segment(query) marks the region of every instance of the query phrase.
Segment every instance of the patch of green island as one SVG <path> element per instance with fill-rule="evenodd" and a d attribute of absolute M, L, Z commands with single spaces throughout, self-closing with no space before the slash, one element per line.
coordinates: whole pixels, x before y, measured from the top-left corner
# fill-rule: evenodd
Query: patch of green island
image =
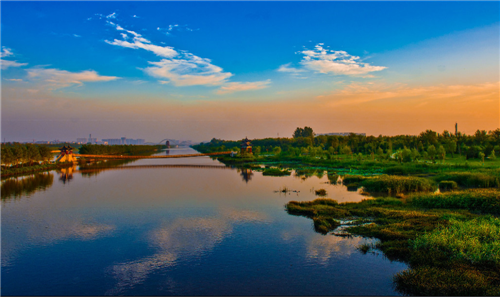
<path fill-rule="evenodd" d="M 339 203 L 334 199 L 322 198 L 311 201 L 291 201 L 285 205 L 285 210 L 291 215 L 303 216 L 312 219 L 314 230 L 326 236 L 364 236 L 378 239 L 376 244 L 366 244 L 358 247 L 363 254 L 380 249 L 388 259 L 406 262 L 409 268 L 393 276 L 395 289 L 404 295 L 500 295 L 500 161 L 495 156 L 500 153 L 500 129 L 488 132 L 479 130 L 473 135 L 466 135 L 456 131 L 454 135 L 446 131 L 440 134 L 430 130 L 423 132 L 419 135 L 379 136 L 367 136 L 352 133 L 346 136 L 330 135 L 315 136 L 311 128 L 297 128 L 292 138 L 271 138 L 250 140 L 254 151 L 248 151 L 248 140 L 240 150 L 238 141 L 213 140 L 192 147 L 201 152 L 225 151 L 231 148 L 239 153 L 234 156 L 221 156 L 216 158 L 225 164 L 279 175 L 294 170 L 294 176 L 304 179 L 314 176 L 322 178 L 326 172 L 330 184 L 342 183 L 349 190 L 361 190 L 361 194 L 372 197 L 359 202 Z M 320 189 L 315 193 L 319 196 L 328 195 Z"/>

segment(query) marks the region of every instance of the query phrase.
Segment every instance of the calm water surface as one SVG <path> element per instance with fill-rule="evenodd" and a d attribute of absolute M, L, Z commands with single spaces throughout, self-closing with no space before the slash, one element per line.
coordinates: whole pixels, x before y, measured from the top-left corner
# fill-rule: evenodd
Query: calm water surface
<path fill-rule="evenodd" d="M 228 168 L 206 156 L 196 158 L 138 160 L 113 169 L 74 171 L 71 176 L 55 171 L 35 176 L 2 181 L 1 239 L 2 295 L 397 295 L 392 286 L 392 275 L 406 268 L 405 264 L 388 260 L 378 253 L 361 254 L 355 247 L 375 241 L 359 237 L 345 238 L 315 233 L 310 219 L 289 215 L 284 210 L 284 204 L 291 200 L 312 200 L 316 198 L 312 189 L 326 188 L 329 197 L 340 201 L 359 201 L 365 198 L 356 192 L 348 192 L 345 187 L 327 184 L 327 177 L 267 177 L 259 173 Z M 170 154 L 196 153 L 191 149 L 170 149 Z M 285 186 L 300 193 L 282 194 L 274 192 Z"/>

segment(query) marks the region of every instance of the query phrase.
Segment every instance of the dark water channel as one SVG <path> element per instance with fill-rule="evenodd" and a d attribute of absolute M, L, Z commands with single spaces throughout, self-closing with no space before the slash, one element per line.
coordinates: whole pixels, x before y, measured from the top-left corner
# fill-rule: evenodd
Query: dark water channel
<path fill-rule="evenodd" d="M 392 286 L 392 275 L 406 268 L 406 264 L 388 261 L 382 254 L 373 253 L 363 254 L 355 247 L 375 241 L 358 237 L 346 238 L 315 233 L 310 219 L 289 215 L 284 210 L 284 204 L 291 200 L 312 200 L 316 198 L 313 189 L 326 188 L 329 197 L 340 201 L 359 201 L 365 198 L 356 192 L 348 192 L 344 186 L 327 184 L 327 177 L 268 177 L 259 172 L 226 168 L 220 163 L 207 157 L 198 158 L 137 160 L 120 166 L 128 168 L 69 170 L 2 181 L 1 238 L 1 295 L 397 295 Z M 191 148 L 170 150 L 170 154 L 196 153 Z M 285 186 L 300 193 L 283 194 L 274 192 Z"/>

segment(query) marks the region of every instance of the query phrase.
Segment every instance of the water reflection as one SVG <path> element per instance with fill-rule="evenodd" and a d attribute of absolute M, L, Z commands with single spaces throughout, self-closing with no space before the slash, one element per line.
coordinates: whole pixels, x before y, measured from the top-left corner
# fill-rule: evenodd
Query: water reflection
<path fill-rule="evenodd" d="M 141 259 L 123 263 L 112 266 L 108 270 L 113 277 L 117 280 L 115 287 L 107 291 L 105 295 L 111 295 L 122 294 L 124 290 L 128 290 L 139 284 L 143 283 L 152 272 L 175 265 L 181 258 L 186 261 L 186 258 L 200 258 L 210 251 L 226 237 L 233 232 L 233 225 L 236 223 L 247 222 L 270 222 L 270 218 L 265 214 L 253 211 L 230 209 L 222 209 L 219 214 L 214 218 L 209 217 L 179 218 L 170 223 L 166 223 L 161 227 L 150 232 L 148 238 L 150 246 L 156 248 L 157 252 L 153 255 Z"/>
<path fill-rule="evenodd" d="M 74 167 L 62 168 L 58 171 L 60 175 L 59 180 L 63 182 L 64 185 L 67 181 L 69 183 L 73 178 L 73 172 L 76 171 L 76 165 L 72 166 Z"/>
<path fill-rule="evenodd" d="M 250 181 L 253 175 L 253 173 L 251 169 L 245 168 L 240 168 L 242 169 L 238 169 L 238 171 L 242 177 L 242 180 L 246 182 L 247 184 Z"/>
<path fill-rule="evenodd" d="M 2 181 L 1 188 L 1 200 L 12 198 L 19 198 L 24 195 L 28 196 L 38 190 L 44 190 L 52 186 L 54 176 L 50 173 L 39 173 L 29 176 L 22 177 L 16 178 L 12 178 Z"/>

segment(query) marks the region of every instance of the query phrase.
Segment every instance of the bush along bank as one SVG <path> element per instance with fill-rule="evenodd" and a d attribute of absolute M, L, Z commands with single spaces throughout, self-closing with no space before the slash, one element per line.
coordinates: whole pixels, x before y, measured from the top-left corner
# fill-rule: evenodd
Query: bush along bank
<path fill-rule="evenodd" d="M 373 249 L 379 249 L 391 260 L 403 261 L 409 265 L 409 269 L 395 275 L 394 284 L 398 292 L 409 295 L 500 295 L 500 218 L 484 214 L 498 214 L 500 191 L 495 189 L 459 191 L 439 194 L 415 193 L 405 199 L 387 198 L 368 199 L 358 203 L 339 203 L 331 199 L 318 199 L 306 202 L 290 201 L 284 208 L 289 214 L 308 217 L 313 220 L 314 230 L 322 234 L 327 234 L 337 228 L 341 220 L 353 220 L 353 226 L 347 229 L 350 234 L 377 238 L 381 241 L 375 245 L 359 247 L 365 253 Z"/>

